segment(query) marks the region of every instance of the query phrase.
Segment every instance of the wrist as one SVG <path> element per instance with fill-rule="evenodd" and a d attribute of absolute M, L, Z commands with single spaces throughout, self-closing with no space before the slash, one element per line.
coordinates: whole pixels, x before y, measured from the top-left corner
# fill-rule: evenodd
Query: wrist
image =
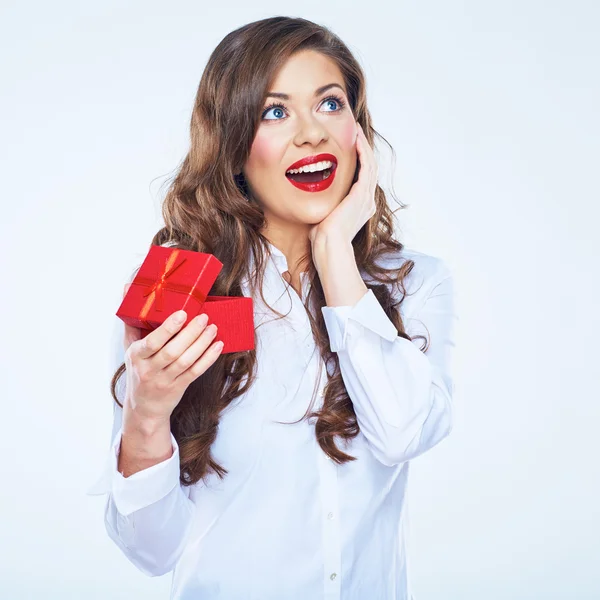
<path fill-rule="evenodd" d="M 159 417 L 146 415 L 130 406 L 127 402 L 124 407 L 122 423 L 122 428 L 123 434 L 134 435 L 142 439 L 151 439 L 168 431 L 170 436 L 170 416 L 167 417 L 163 416 Z"/>
<path fill-rule="evenodd" d="M 327 267 L 330 262 L 336 262 L 339 257 L 345 257 L 346 255 L 354 257 L 354 249 L 352 243 L 345 240 L 338 235 L 332 234 L 327 234 L 323 233 L 316 236 L 313 242 L 311 250 L 313 258 L 317 271 L 321 271 Z"/>

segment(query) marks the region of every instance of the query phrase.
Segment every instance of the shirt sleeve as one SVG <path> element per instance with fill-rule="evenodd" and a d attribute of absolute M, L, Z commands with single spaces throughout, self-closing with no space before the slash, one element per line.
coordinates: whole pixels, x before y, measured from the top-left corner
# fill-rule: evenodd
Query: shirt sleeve
<path fill-rule="evenodd" d="M 136 567 L 148 576 L 162 575 L 172 570 L 182 553 L 190 533 L 195 506 L 189 495 L 189 487 L 180 484 L 180 458 L 178 445 L 172 433 L 171 440 L 173 452 L 172 457 L 125 478 L 118 470 L 118 458 L 121 444 L 122 428 L 122 408 L 114 402 L 112 440 L 101 478 L 88 490 L 87 495 L 108 495 L 105 506 L 104 523 L 109 536 Z M 124 354 L 122 336 L 117 336 L 121 350 L 116 353 L 116 359 Z M 123 323 L 119 320 L 118 330 L 123 331 Z"/>
<path fill-rule="evenodd" d="M 337 353 L 342 377 L 356 414 L 358 424 L 374 456 L 385 465 L 394 466 L 416 457 L 433 447 L 450 433 L 452 426 L 452 400 L 454 389 L 452 366 L 455 344 L 455 323 L 458 317 L 455 308 L 453 276 L 444 261 L 437 259 L 438 266 L 426 289 L 424 300 L 414 314 L 407 316 L 404 321 L 407 332 L 412 338 L 422 326 L 426 336 L 430 338 L 430 345 L 425 353 L 420 350 L 421 338 L 410 341 L 401 337 L 370 289 L 354 306 L 322 307 L 332 351 Z"/>

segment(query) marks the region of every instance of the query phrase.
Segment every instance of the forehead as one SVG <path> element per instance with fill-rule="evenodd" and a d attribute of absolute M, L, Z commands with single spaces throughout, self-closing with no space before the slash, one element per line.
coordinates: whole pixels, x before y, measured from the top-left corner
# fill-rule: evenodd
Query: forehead
<path fill-rule="evenodd" d="M 346 91 L 343 75 L 336 62 L 329 57 L 312 50 L 305 50 L 295 54 L 288 59 L 277 73 L 268 92 L 276 92 L 288 94 L 291 100 L 298 99 L 302 97 L 312 98 L 316 88 L 332 83 L 338 83 Z"/>

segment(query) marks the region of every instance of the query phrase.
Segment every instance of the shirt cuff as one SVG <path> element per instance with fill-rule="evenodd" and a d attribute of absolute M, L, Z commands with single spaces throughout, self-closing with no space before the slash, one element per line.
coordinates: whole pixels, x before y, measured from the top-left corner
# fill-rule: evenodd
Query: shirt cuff
<path fill-rule="evenodd" d="M 144 508 L 156 502 L 166 496 L 174 487 L 180 483 L 180 470 L 179 447 L 172 433 L 171 438 L 173 453 L 171 457 L 157 464 L 137 472 L 128 477 L 124 477 L 118 470 L 118 458 L 121 444 L 122 428 L 120 428 L 115 435 L 103 473 L 99 480 L 88 490 L 87 495 L 101 495 L 107 493 L 111 493 L 118 512 L 126 516 L 139 509 Z"/>
<path fill-rule="evenodd" d="M 398 336 L 398 331 L 385 312 L 371 289 L 370 288 L 354 306 L 343 306 L 333 307 L 325 306 L 321 308 L 329 336 L 330 347 L 332 352 L 337 352 L 346 348 L 348 328 L 348 320 L 350 319 L 378 334 L 389 342 L 393 342 Z"/>

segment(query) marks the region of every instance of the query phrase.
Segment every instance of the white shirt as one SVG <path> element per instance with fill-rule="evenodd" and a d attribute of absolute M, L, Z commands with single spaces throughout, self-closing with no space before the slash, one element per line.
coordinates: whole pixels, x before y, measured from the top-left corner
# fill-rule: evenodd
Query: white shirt
<path fill-rule="evenodd" d="M 257 343 L 258 375 L 254 386 L 224 411 L 212 450 L 215 459 L 230 471 L 222 481 L 212 473 L 207 485 L 201 481 L 190 487 L 180 486 L 179 445 L 171 435 L 173 454 L 169 459 L 125 478 L 116 470 L 120 447 L 122 409 L 114 403 L 113 439 L 105 471 L 88 495 L 106 494 L 105 523 L 108 535 L 139 570 L 151 577 L 173 571 L 171 600 L 411 600 L 405 541 L 407 521 L 406 490 L 410 461 L 440 442 L 451 431 L 453 383 L 452 365 L 456 316 L 452 274 L 444 260 L 405 248 L 399 256 L 386 255 L 382 263 L 398 265 L 409 257 L 416 263 L 406 282 L 408 293 L 400 309 L 409 336 L 428 331 L 432 341 L 427 353 L 420 352 L 421 339 L 410 341 L 400 337 L 370 289 L 354 306 L 322 307 L 332 351 L 338 354 L 343 379 L 357 416 L 361 433 L 346 446 L 337 440 L 340 448 L 358 459 L 339 466 L 327 457 L 316 441 L 313 419 L 289 426 L 274 421 L 294 421 L 304 414 L 314 390 L 321 393 L 327 380 L 325 366 L 318 356 L 302 299 L 281 275 L 288 269 L 284 254 L 271 244 L 272 255 L 267 261 L 263 292 L 268 303 L 287 316 L 277 321 L 258 297 L 253 297 Z M 310 284 L 301 274 L 303 300 Z M 246 280 L 242 284 L 243 295 L 250 295 Z M 320 393 L 313 408 L 321 407 L 322 397 Z M 119 338 L 120 359 L 124 352 Z"/>

